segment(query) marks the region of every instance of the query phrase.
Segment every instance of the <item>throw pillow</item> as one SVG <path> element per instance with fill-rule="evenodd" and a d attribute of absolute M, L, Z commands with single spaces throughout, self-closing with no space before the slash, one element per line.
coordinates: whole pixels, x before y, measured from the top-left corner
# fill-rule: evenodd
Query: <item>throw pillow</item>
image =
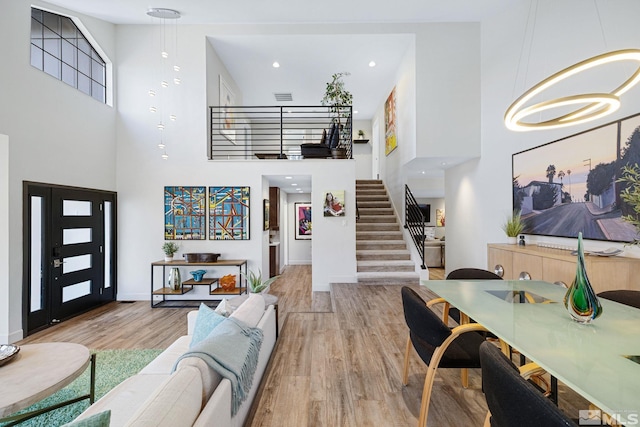
<path fill-rule="evenodd" d="M 226 298 L 222 299 L 224 300 L 221 300 L 217 307 L 216 306 L 215 312 L 223 316 L 227 317 L 231 314 L 232 310 Z"/>
<path fill-rule="evenodd" d="M 107 410 L 102 412 L 95 414 L 83 419 L 73 421 L 70 423 L 65 424 L 61 427 L 109 427 L 111 411 Z"/>
<path fill-rule="evenodd" d="M 256 327 L 263 315 L 265 310 L 265 302 L 264 297 L 260 294 L 250 293 L 249 296 L 229 317 L 242 321 L 246 325 L 250 327 Z"/>
<path fill-rule="evenodd" d="M 209 335 L 209 334 L 225 317 L 217 313 L 205 304 L 201 302 L 199 309 L 190 346 L 191 347 Z"/>

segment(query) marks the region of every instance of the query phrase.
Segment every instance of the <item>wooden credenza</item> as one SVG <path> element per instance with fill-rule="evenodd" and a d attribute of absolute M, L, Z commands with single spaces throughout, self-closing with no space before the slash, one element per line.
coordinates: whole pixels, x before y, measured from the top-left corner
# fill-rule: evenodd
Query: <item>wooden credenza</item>
<path fill-rule="evenodd" d="M 503 279 L 517 280 L 522 272 L 529 273 L 532 280 L 541 280 L 553 283 L 560 281 L 569 286 L 575 277 L 577 256 L 571 255 L 571 251 L 541 247 L 534 245 L 522 246 L 506 244 L 488 244 L 488 270 L 493 272 L 499 264 L 504 270 Z M 585 255 L 586 271 L 592 286 L 596 292 L 619 289 L 629 289 L 640 290 L 640 259 L 619 256 L 605 257 Z"/>

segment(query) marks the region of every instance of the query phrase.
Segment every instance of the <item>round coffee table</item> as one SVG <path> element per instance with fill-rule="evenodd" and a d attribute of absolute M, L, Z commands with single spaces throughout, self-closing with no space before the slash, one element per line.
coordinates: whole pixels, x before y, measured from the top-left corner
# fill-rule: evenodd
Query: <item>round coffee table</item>
<path fill-rule="evenodd" d="M 13 360 L 0 367 L 0 381 L 3 385 L 0 389 L 0 422 L 24 420 L 56 408 L 88 398 L 92 404 L 93 399 L 95 380 L 95 358 L 85 346 L 73 343 L 56 342 L 52 343 L 28 344 L 20 346 L 20 351 Z M 92 367 L 91 374 L 90 393 L 39 411 L 35 413 L 23 414 L 11 417 L 9 415 L 21 410 L 51 395 L 69 384 L 81 374 L 91 362 Z"/>

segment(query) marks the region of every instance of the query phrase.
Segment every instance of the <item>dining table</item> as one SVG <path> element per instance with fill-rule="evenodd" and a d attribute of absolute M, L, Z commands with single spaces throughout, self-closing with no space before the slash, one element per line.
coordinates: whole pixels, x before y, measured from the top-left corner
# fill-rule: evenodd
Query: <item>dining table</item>
<path fill-rule="evenodd" d="M 559 381 L 579 394 L 613 419 L 624 425 L 637 425 L 640 421 L 640 309 L 600 298 L 603 310 L 601 315 L 588 324 L 583 324 L 573 321 L 563 303 L 566 289 L 558 285 L 542 281 L 528 280 L 422 280 L 421 284 L 482 325 L 504 342 L 540 366 Z M 569 414 L 573 417 L 581 414 Z"/>

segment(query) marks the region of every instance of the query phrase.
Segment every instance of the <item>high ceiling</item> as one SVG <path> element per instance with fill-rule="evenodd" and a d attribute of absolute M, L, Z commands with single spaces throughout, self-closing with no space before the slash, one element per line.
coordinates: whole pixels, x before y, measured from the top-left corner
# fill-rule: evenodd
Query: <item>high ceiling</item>
<path fill-rule="evenodd" d="M 369 120 L 384 101 L 396 81 L 397 64 L 413 45 L 413 36 L 405 34 L 361 34 L 357 35 L 331 34 L 299 36 L 274 35 L 228 35 L 228 31 L 217 34 L 213 30 L 208 38 L 242 92 L 244 105 L 318 105 L 332 74 L 345 71 L 351 74 L 344 79 L 345 86 L 353 95 L 355 120 Z M 401 0 L 394 2 L 379 0 L 327 0 L 314 2 L 297 0 L 242 0 L 230 2 L 206 0 L 166 0 L 156 3 L 150 0 L 48 0 L 53 4 L 116 24 L 158 24 L 160 20 L 146 16 L 146 11 L 153 7 L 174 9 L 182 13 L 177 25 L 198 24 L 246 24 L 247 33 L 256 32 L 250 24 L 286 24 L 457 22 L 478 22 L 498 12 L 517 0 Z M 294 191 L 289 182 L 282 177 L 271 177 L 274 185 L 278 185 L 288 192 Z M 293 100 L 289 102 L 276 102 L 274 93 L 291 93 Z M 295 177 L 306 192 L 310 191 L 309 177 Z M 440 160 L 426 168 L 443 169 Z M 416 165 L 416 173 L 424 173 L 425 165 Z M 280 68 L 272 68 L 273 61 L 279 61 Z M 375 61 L 376 67 L 369 67 L 369 61 Z M 242 28 L 233 32 L 243 34 Z"/>

